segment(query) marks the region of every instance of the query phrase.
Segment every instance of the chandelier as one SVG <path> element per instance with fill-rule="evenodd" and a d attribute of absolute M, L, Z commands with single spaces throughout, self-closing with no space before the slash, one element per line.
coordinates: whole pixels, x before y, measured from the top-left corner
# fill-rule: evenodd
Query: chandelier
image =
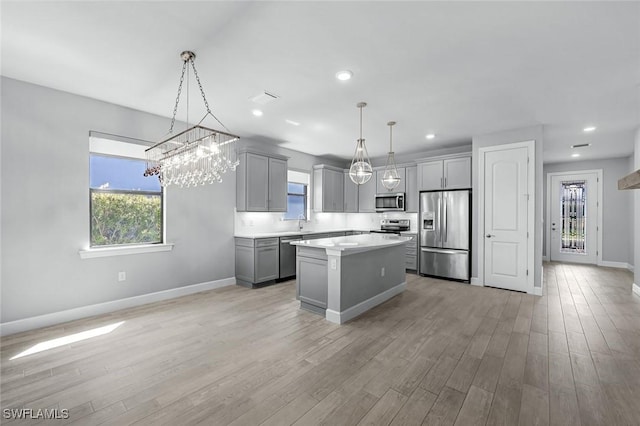
<path fill-rule="evenodd" d="M 146 151 L 147 166 L 143 176 L 158 176 L 162 186 L 177 185 L 181 187 L 189 187 L 217 182 L 222 182 L 222 175 L 229 170 L 235 170 L 239 163 L 236 152 L 235 143 L 240 137 L 228 132 L 229 131 L 211 111 L 194 64 L 196 54 L 190 51 L 185 51 L 181 53 L 183 65 L 168 138 L 147 149 Z M 189 66 L 193 70 L 206 110 L 206 115 L 196 125 L 189 127 L 188 107 L 189 85 Z M 185 75 L 187 80 L 187 129 L 177 134 L 173 134 L 174 126 Z M 213 117 L 227 132 L 218 131 L 201 125 L 208 115 Z"/>
<path fill-rule="evenodd" d="M 381 182 L 384 187 L 389 190 L 395 189 L 399 184 L 401 179 L 398 173 L 395 161 L 393 149 L 392 144 L 392 127 L 397 123 L 393 121 L 387 123 L 390 130 L 390 146 L 387 161 L 384 172 Z"/>
<path fill-rule="evenodd" d="M 349 177 L 355 184 L 360 185 L 364 184 L 370 180 L 373 173 L 367 150 L 365 145 L 365 141 L 362 137 L 362 108 L 368 105 L 364 102 L 361 102 L 356 105 L 360 110 L 360 137 L 357 141 L 355 153 L 349 170 Z"/>

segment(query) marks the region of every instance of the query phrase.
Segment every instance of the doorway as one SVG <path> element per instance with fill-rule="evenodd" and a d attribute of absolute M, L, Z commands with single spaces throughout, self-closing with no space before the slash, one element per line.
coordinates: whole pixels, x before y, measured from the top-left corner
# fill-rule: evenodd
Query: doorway
<path fill-rule="evenodd" d="M 547 219 L 546 234 L 547 244 L 546 248 L 550 261 L 570 262 L 575 263 L 598 264 L 601 254 L 600 222 L 601 218 L 600 210 L 602 194 L 602 170 L 589 170 L 587 171 L 548 173 L 547 178 Z"/>
<path fill-rule="evenodd" d="M 534 293 L 534 240 L 534 208 L 535 198 L 534 141 L 531 141 L 480 148 L 479 171 L 479 213 L 478 248 L 479 254 L 478 271 L 484 285 L 530 293 Z"/>

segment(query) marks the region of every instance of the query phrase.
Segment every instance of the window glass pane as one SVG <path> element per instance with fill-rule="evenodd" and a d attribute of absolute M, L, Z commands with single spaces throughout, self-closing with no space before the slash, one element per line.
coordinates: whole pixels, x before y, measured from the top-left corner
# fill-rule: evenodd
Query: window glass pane
<path fill-rule="evenodd" d="M 304 194 L 305 192 L 305 186 L 307 185 L 295 183 L 288 182 L 288 193 L 293 194 Z"/>
<path fill-rule="evenodd" d="M 147 243 L 162 243 L 162 195 L 147 195 L 131 193 L 117 193 L 97 191 L 91 191 L 91 246 Z"/>
<path fill-rule="evenodd" d="M 146 168 L 146 163 L 144 160 L 103 156 L 104 155 L 90 154 L 90 188 L 97 189 L 136 190 L 161 192 L 161 186 L 157 176 L 146 177 L 142 176 Z"/>
<path fill-rule="evenodd" d="M 305 202 L 304 196 L 298 195 L 288 195 L 288 208 L 285 214 L 284 219 L 293 219 L 293 220 L 301 218 L 306 219 L 306 215 Z"/>
<path fill-rule="evenodd" d="M 560 251 L 568 253 L 586 253 L 586 226 L 587 222 L 586 199 L 586 181 L 573 181 L 571 182 L 562 182 L 561 195 L 562 238 Z"/>

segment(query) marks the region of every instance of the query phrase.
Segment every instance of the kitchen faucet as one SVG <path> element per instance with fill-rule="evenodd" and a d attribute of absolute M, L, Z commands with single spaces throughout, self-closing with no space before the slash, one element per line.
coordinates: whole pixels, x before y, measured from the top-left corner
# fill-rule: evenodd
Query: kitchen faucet
<path fill-rule="evenodd" d="M 303 226 L 304 216 L 303 214 L 300 214 L 298 218 L 298 225 L 299 231 L 301 231 L 303 230 Z"/>

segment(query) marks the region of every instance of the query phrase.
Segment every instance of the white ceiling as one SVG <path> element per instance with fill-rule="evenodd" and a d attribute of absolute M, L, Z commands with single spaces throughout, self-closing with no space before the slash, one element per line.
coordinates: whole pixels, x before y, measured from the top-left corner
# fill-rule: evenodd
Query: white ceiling
<path fill-rule="evenodd" d="M 371 157 L 384 155 L 388 148 L 388 120 L 395 120 L 394 145 L 396 153 L 408 153 L 469 143 L 474 135 L 539 124 L 545 125 L 545 162 L 570 160 L 571 144 L 590 142 L 593 146 L 583 150 L 581 159 L 627 156 L 633 151 L 633 132 L 640 124 L 640 2 L 552 2 L 169 2 L 2 2 L 2 75 L 170 117 L 182 64 L 178 54 L 187 48 L 197 53 L 196 64 L 213 111 L 230 130 L 244 137 L 256 137 L 315 155 L 352 156 L 358 134 L 358 100 L 370 104 L 364 111 L 364 134 Z M 247 100 L 265 89 L 282 97 L 263 108 L 264 116 L 257 118 L 250 113 L 256 106 Z M 205 114 L 194 83 L 191 87 L 191 118 Z M 334 79 L 336 71 L 351 69 L 355 77 L 346 83 Z M 587 136 L 581 129 L 591 123 L 599 128 Z M 438 134 L 434 141 L 424 139 L 429 131 Z M 285 118 L 302 123 L 297 128 L 285 122 Z M 169 129 L 158 129 L 159 139 Z"/>

